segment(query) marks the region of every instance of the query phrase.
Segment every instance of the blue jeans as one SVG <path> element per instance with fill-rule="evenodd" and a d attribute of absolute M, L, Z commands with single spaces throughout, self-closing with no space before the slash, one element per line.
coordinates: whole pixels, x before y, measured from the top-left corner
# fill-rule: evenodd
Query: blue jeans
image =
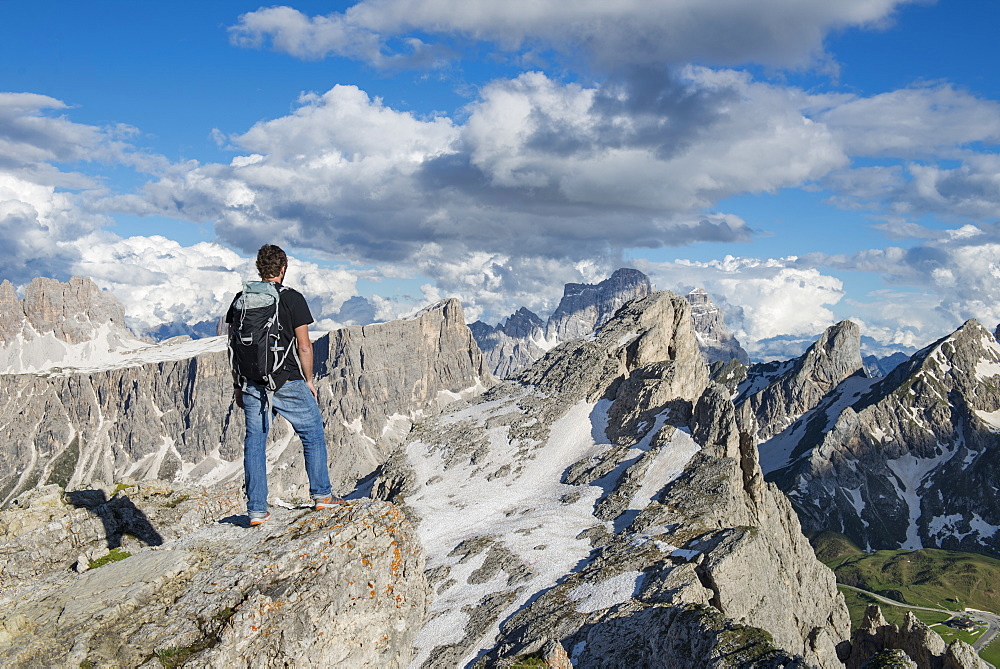
<path fill-rule="evenodd" d="M 249 513 L 261 513 L 268 510 L 267 502 L 266 443 L 273 412 L 287 419 L 302 442 L 306 471 L 309 481 L 311 498 L 330 496 L 332 489 L 329 477 L 327 453 L 322 420 L 316 400 L 303 379 L 285 382 L 270 398 L 270 408 L 265 386 L 248 383 L 242 395 L 244 404 L 246 431 L 244 445 L 244 470 Z"/>

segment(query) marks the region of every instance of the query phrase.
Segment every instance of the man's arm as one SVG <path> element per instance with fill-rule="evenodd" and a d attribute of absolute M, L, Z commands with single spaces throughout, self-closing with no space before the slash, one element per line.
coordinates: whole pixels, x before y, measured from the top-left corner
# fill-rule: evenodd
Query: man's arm
<path fill-rule="evenodd" d="M 308 324 L 299 326 L 294 329 L 296 346 L 303 376 L 307 385 L 314 397 L 318 399 L 317 392 L 313 383 L 313 351 L 312 344 L 309 338 Z"/>

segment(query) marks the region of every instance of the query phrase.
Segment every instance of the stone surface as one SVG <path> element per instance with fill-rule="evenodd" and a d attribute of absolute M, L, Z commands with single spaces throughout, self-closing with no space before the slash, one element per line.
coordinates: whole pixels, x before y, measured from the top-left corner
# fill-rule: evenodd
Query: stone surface
<path fill-rule="evenodd" d="M 360 666 L 403 667 L 410 661 L 412 636 L 424 617 L 428 596 L 422 552 L 405 517 L 391 504 L 358 499 L 330 512 L 275 509 L 271 520 L 259 529 L 246 526 L 246 516 L 220 515 L 242 506 L 237 489 L 171 489 L 162 485 L 159 490 L 137 490 L 134 496 L 132 524 L 139 515 L 160 540 L 130 538 L 125 544 L 130 556 L 77 574 L 66 569 L 67 543 L 74 543 L 73 551 L 100 552 L 107 538 L 91 530 L 106 522 L 107 507 L 125 499 L 120 496 L 95 508 L 78 508 L 65 496 L 61 502 L 40 504 L 36 495 L 27 508 L 5 510 L 6 518 L 33 515 L 36 523 L 43 507 L 50 521 L 35 530 L 45 535 L 54 550 L 36 565 L 33 579 L 2 573 L 0 592 L 0 662 L 7 666 L 197 666 L 210 667 Z M 7 533 L 4 552 L 26 544 L 27 533 Z M 32 552 L 37 543 L 33 538 L 25 548 Z M 104 491 L 90 491 L 96 500 Z"/>
<path fill-rule="evenodd" d="M 562 342 L 585 336 L 610 319 L 621 306 L 635 298 L 641 298 L 651 293 L 651 285 L 647 276 L 643 273 L 634 269 L 623 268 L 617 270 L 607 279 L 595 285 L 570 283 L 565 285 L 563 297 L 546 324 L 546 339 L 551 342 Z"/>
<path fill-rule="evenodd" d="M 470 329 L 483 354 L 486 365 L 497 378 L 504 378 L 511 376 L 544 355 L 545 349 L 541 347 L 546 345 L 544 330 L 545 324 L 537 315 L 523 307 L 508 318 L 505 322 L 492 327 L 479 320 L 469 325 Z"/>
<path fill-rule="evenodd" d="M 700 347 L 708 363 L 720 362 L 724 363 L 735 359 L 744 365 L 749 365 L 749 356 L 733 333 L 727 327 L 721 310 L 711 299 L 708 293 L 703 288 L 695 288 L 684 297 L 692 306 L 692 318 Z"/>
<path fill-rule="evenodd" d="M 126 328 L 124 308 L 111 293 L 101 290 L 88 278 L 75 276 L 65 283 L 46 278 L 34 278 L 25 288 L 23 301 L 18 298 L 10 281 L 0 282 L 0 373 L 38 372 L 63 364 L 81 365 L 84 360 L 107 360 L 115 351 L 135 349 L 144 345 Z"/>

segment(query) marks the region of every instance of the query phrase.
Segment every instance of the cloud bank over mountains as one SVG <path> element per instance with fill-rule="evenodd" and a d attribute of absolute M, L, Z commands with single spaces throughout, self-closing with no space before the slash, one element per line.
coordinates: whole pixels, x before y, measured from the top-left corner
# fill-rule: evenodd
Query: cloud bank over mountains
<path fill-rule="evenodd" d="M 71 102 L 31 93 L 0 93 L 0 278 L 22 285 L 36 275 L 87 274 L 121 299 L 141 330 L 172 320 L 210 321 L 253 268 L 247 260 L 261 243 L 277 242 L 294 251 L 298 284 L 331 328 L 364 314 L 391 319 L 436 296 L 460 296 L 471 319 L 497 320 L 522 305 L 542 314 L 554 307 L 565 281 L 599 281 L 620 265 L 638 266 L 661 288 L 705 287 L 723 307 L 741 341 L 758 354 L 781 354 L 782 341 L 809 338 L 839 318 L 835 310 L 846 306 L 884 346 L 919 346 L 968 317 L 1000 321 L 1000 242 L 994 218 L 1000 217 L 1000 104 L 945 82 L 925 82 L 873 95 L 807 90 L 744 67 L 836 69 L 823 44 L 830 31 L 884 26 L 906 1 L 707 3 L 700 0 L 602 3 L 365 0 L 340 13 L 312 17 L 291 7 L 264 8 L 235 17 L 227 36 L 235 47 L 268 48 L 304 59 L 350 57 L 383 69 L 457 67 L 456 39 L 480 44 L 524 68 L 517 76 L 490 79 L 476 88 L 462 108 L 430 114 L 395 108 L 355 84 L 302 94 L 288 113 L 218 139 L 233 153 L 229 162 L 171 161 L 142 149 L 137 128 L 74 123 Z M 801 188 L 828 193 L 830 206 L 865 213 L 895 245 L 838 255 L 809 248 L 782 258 L 755 257 L 753 242 L 771 233 L 724 205 L 728 198 Z M 120 238 L 111 224 L 117 215 L 162 216 L 213 226 L 218 241 L 187 246 L 158 236 Z M 885 280 L 897 310 L 880 305 L 887 292 L 846 299 L 842 272 L 872 273 Z M 644 254 L 706 243 L 726 243 L 724 259 L 663 261 Z M 420 295 L 372 295 L 360 306 L 358 281 L 403 279 L 421 284 Z M 134 187 L 117 188 L 93 173 L 102 169 L 134 172 Z M 931 229 L 922 219 L 944 215 L 949 229 Z"/>

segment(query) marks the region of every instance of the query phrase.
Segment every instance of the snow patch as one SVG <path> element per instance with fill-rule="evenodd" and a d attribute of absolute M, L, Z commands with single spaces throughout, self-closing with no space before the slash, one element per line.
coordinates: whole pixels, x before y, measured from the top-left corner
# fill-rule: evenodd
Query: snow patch
<path fill-rule="evenodd" d="M 939 456 L 928 458 L 918 458 L 909 453 L 899 458 L 887 461 L 886 465 L 897 476 L 888 478 L 905 504 L 907 504 L 909 512 L 909 523 L 907 529 L 907 538 L 900 548 L 906 550 L 917 550 L 923 547 L 919 538 L 917 522 L 921 513 L 918 490 L 923 479 L 942 462 L 950 457 L 951 453 L 946 452 Z"/>
<path fill-rule="evenodd" d="M 421 666 L 436 646 L 460 640 L 453 637 L 457 630 L 464 630 L 467 617 L 460 609 L 493 593 L 524 588 L 498 620 L 504 619 L 522 607 L 529 597 L 555 585 L 560 577 L 573 571 L 592 551 L 588 540 L 576 537 L 584 530 L 594 526 L 593 507 L 604 491 L 598 486 L 573 486 L 561 483 L 562 473 L 576 461 L 596 455 L 611 444 L 595 442 L 594 435 L 603 435 L 611 402 L 603 400 L 596 403 L 578 402 L 554 423 L 543 444 L 530 444 L 522 439 L 511 441 L 507 424 L 484 430 L 487 443 L 473 457 L 445 458 L 450 444 L 409 443 L 405 451 L 416 480 L 425 482 L 406 499 L 422 519 L 417 529 L 422 544 L 427 550 L 427 568 L 449 566 L 454 584 L 439 591 L 430 607 L 428 622 L 417 636 L 412 666 Z M 470 584 L 463 574 L 471 571 L 470 563 L 456 565 L 458 558 L 448 556 L 462 541 L 477 536 L 490 538 L 517 556 L 530 572 L 529 581 L 511 586 L 502 572 L 485 584 Z M 471 422 L 483 427 L 491 416 L 518 411 L 517 402 L 524 395 L 479 403 L 441 418 L 446 423 Z M 498 623 L 491 625 L 478 645 L 460 664 L 471 662 L 499 631 Z M 587 607 L 613 597 L 608 593 L 619 591 L 609 587 L 602 592 L 606 599 L 588 599 Z M 511 474 L 487 480 L 483 473 L 495 472 L 507 467 Z M 532 534 L 545 526 L 545 538 Z M 525 447 L 535 455 L 525 455 Z"/>
<path fill-rule="evenodd" d="M 644 572 L 630 571 L 608 579 L 597 584 L 583 583 L 568 594 L 567 598 L 576 603 L 576 611 L 580 613 L 591 613 L 609 608 L 624 603 L 633 597 L 641 588 L 644 578 Z"/>

